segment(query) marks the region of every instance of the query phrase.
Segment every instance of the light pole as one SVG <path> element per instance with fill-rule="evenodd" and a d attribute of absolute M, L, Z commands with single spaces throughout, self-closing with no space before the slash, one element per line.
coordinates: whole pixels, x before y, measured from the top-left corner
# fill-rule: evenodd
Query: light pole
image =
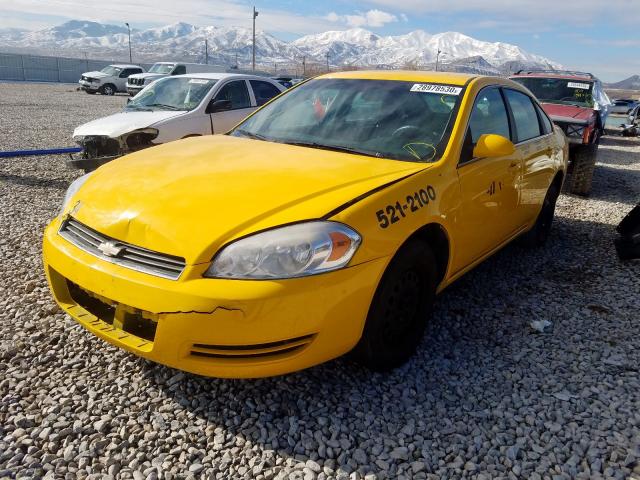
<path fill-rule="evenodd" d="M 326 54 L 327 70 L 328 73 L 330 71 L 329 60 L 330 53 L 328 51 Z"/>
<path fill-rule="evenodd" d="M 205 38 L 205 64 L 209 65 L 208 64 L 208 40 L 209 39 Z"/>
<path fill-rule="evenodd" d="M 253 10 L 253 34 L 252 55 L 252 66 L 254 72 L 255 70 L 255 20 L 259 13 L 258 10 L 257 12 L 254 5 Z"/>
<path fill-rule="evenodd" d="M 439 57 L 442 52 L 439 48 L 437 51 L 436 64 L 435 69 L 436 73 L 438 71 Z"/>
<path fill-rule="evenodd" d="M 129 23 L 125 23 L 128 29 L 128 37 L 129 51 L 130 63 L 132 63 L 132 59 L 131 40 L 131 31 Z"/>

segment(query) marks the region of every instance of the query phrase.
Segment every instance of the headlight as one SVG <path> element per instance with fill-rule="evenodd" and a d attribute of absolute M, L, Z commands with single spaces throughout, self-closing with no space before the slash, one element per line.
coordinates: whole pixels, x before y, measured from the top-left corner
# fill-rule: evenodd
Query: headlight
<path fill-rule="evenodd" d="M 80 188 L 86 181 L 90 175 L 90 172 L 78 178 L 72 182 L 68 188 L 64 198 L 60 212 L 60 214 L 64 213 L 70 201 Z"/>
<path fill-rule="evenodd" d="M 216 278 L 257 279 L 284 279 L 312 275 L 341 268 L 348 264 L 361 242 L 361 238 L 357 232 L 340 223 L 325 221 L 313 221 L 274 229 L 247 237 L 230 244 L 219 252 L 206 272 L 204 276 Z"/>

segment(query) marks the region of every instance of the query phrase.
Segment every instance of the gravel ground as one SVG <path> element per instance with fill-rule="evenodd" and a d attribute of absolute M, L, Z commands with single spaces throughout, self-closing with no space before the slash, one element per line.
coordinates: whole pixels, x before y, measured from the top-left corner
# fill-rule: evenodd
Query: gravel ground
<path fill-rule="evenodd" d="M 640 478 L 640 340 L 636 333 L 640 316 L 640 263 L 619 263 L 612 246 L 615 225 L 640 198 L 640 142 L 612 137 L 603 142 L 591 199 L 561 196 L 553 235 L 545 248 L 532 252 L 511 245 L 456 283 L 439 298 L 435 318 L 415 359 L 390 374 L 374 374 L 341 359 L 285 377 L 245 381 L 200 378 L 144 361 L 99 341 L 57 310 L 48 292 L 40 259 L 41 231 L 58 209 L 67 185 L 78 174 L 66 169 L 60 157 L 0 160 L 1 235 L 0 320 L 0 478 L 251 478 L 260 479 L 387 478 L 546 478 Z M 0 84 L 1 125 L 0 150 L 22 147 L 66 146 L 74 125 L 118 110 L 127 98 L 88 96 L 68 86 Z M 539 335 L 528 326 L 532 320 L 551 320 L 552 331 Z"/>

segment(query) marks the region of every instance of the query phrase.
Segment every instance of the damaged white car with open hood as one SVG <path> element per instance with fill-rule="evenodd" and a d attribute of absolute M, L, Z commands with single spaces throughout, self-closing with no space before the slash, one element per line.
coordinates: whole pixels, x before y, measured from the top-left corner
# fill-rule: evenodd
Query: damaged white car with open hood
<path fill-rule="evenodd" d="M 223 133 L 227 132 L 258 107 L 264 104 L 285 90 L 284 86 L 266 77 L 242 74 L 210 73 L 201 73 L 167 77 L 156 81 L 146 87 L 128 103 L 122 112 L 89 122 L 74 129 L 73 138 L 83 149 L 80 154 L 70 157 L 67 163 L 71 166 L 88 172 L 117 157 L 152 146 L 187 137 Z"/>

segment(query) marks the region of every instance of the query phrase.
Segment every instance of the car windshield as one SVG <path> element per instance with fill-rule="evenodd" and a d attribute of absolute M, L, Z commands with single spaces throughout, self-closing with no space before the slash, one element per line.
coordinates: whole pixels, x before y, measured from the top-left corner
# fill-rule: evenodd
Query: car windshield
<path fill-rule="evenodd" d="M 206 79 L 179 77 L 168 77 L 159 80 L 147 86 L 127 104 L 126 110 L 181 110 L 188 111 L 196 108 L 217 81 L 214 79 Z"/>
<path fill-rule="evenodd" d="M 112 66 L 107 66 L 100 71 L 110 76 L 118 76 L 122 70 L 121 68 Z"/>
<path fill-rule="evenodd" d="M 229 134 L 263 140 L 400 160 L 419 162 L 434 162 L 442 155 L 450 134 L 448 127 L 452 124 L 463 88 L 448 85 L 382 80 L 340 79 L 317 79 L 308 82 L 281 96 L 246 120 Z"/>
<path fill-rule="evenodd" d="M 152 65 L 148 72 L 151 73 L 167 74 L 171 73 L 171 72 L 175 66 L 174 64 L 161 64 L 155 63 L 157 64 Z"/>
<path fill-rule="evenodd" d="M 579 106 L 592 108 L 594 106 L 593 97 L 593 82 L 582 80 L 575 80 L 555 78 L 529 77 L 521 77 L 513 79 L 526 87 L 537 97 L 540 102 L 575 105 Z"/>

